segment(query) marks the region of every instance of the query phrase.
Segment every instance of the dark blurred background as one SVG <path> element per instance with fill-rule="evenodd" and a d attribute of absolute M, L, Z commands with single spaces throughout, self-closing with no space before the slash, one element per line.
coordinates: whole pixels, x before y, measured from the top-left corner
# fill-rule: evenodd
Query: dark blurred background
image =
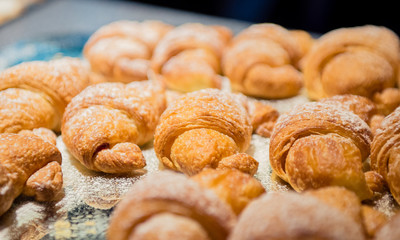
<path fill-rule="evenodd" d="M 254 22 L 269 22 L 279 24 L 287 28 L 294 29 L 301 29 L 318 33 L 323 33 L 341 27 L 349 27 L 370 24 L 385 26 L 391 29 L 400 35 L 400 16 L 397 1 L 382 1 L 322 0 L 305 0 L 303 1 L 295 0 L 194 0 L 190 1 L 186 0 L 172 0 L 168 1 L 156 0 L 137 0 L 135 1 L 146 3 L 212 15 L 225 17 Z"/>

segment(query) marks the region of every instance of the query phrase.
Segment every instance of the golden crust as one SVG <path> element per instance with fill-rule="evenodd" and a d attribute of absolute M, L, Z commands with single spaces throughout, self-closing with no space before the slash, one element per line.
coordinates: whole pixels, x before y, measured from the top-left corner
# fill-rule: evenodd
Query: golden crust
<path fill-rule="evenodd" d="M 398 108 L 385 118 L 382 122 L 380 126 L 376 131 L 376 134 L 372 143 L 371 152 L 371 169 L 376 171 L 383 176 L 386 181 L 393 196 L 397 202 L 400 202 L 400 185 L 398 184 L 400 180 L 400 161 L 398 160 L 400 155 L 399 141 L 400 135 L 400 127 L 399 123 L 400 119 L 400 108 Z"/>
<path fill-rule="evenodd" d="M 29 136 L 11 133 L 2 133 L 0 137 L 0 216 L 9 209 L 14 199 L 22 193 L 28 196 L 34 196 L 37 201 L 50 201 L 62 188 L 62 176 L 60 164 L 61 164 L 61 154 L 56 146 L 36 136 Z"/>
<path fill-rule="evenodd" d="M 143 179 L 136 183 L 126 196 L 117 206 L 111 217 L 110 224 L 107 234 L 108 239 L 112 240 L 115 239 L 121 240 L 136 236 L 139 227 L 148 228 L 155 233 L 165 233 L 165 225 L 168 225 L 168 233 L 175 231 L 178 235 L 182 230 L 180 226 L 189 224 L 193 226 L 195 221 L 197 226 L 185 229 L 185 231 L 195 231 L 187 234 L 198 237 L 203 240 L 205 231 L 210 239 L 226 239 L 226 238 L 236 222 L 236 218 L 230 207 L 221 200 L 212 192 L 204 189 L 193 181 L 180 174 L 166 171 L 150 174 Z M 160 215 L 164 216 L 168 213 L 168 221 L 163 223 L 164 227 L 155 229 L 150 226 L 158 226 L 153 222 L 149 222 Z"/>
<path fill-rule="evenodd" d="M 246 153 L 237 153 L 226 157 L 221 159 L 221 160 L 216 168 L 217 169 L 236 169 L 244 173 L 246 173 L 250 175 L 254 175 L 257 172 L 259 163 L 252 157 Z"/>
<path fill-rule="evenodd" d="M 180 26 L 169 32 L 158 44 L 155 49 L 151 61 L 151 65 L 153 77 L 164 81 L 169 88 L 185 92 L 199 90 L 205 88 L 220 88 L 220 77 L 217 75 L 221 72 L 220 67 L 220 59 L 228 39 L 230 38 L 230 30 L 222 26 L 207 26 L 197 23 L 189 23 Z"/>
<path fill-rule="evenodd" d="M 239 215 L 242 210 L 253 200 L 265 192 L 264 188 L 260 182 L 251 176 L 240 171 L 235 169 L 204 169 L 203 171 L 191 177 L 194 181 L 198 182 L 201 186 L 205 188 L 210 189 L 221 199 L 229 205 L 230 205 L 235 214 Z"/>
<path fill-rule="evenodd" d="M 274 131 L 271 137 L 270 148 L 270 163 L 274 171 L 279 177 L 288 182 L 298 191 L 313 188 L 331 185 L 345 186 L 356 192 L 362 200 L 372 194 L 367 187 L 364 175 L 362 171 L 362 164 L 367 158 L 369 154 L 372 135 L 368 125 L 355 114 L 340 107 L 335 107 L 331 105 L 318 102 L 304 104 L 281 116 L 275 126 Z M 351 171 L 342 172 L 339 170 L 350 166 Z M 308 150 L 303 150 L 305 146 Z"/>
<path fill-rule="evenodd" d="M 387 223 L 388 219 L 388 217 L 382 213 L 369 206 L 365 205 L 364 204 L 361 208 L 362 217 L 363 221 L 363 225 L 366 233 L 369 238 L 374 238 L 377 232 Z"/>
<path fill-rule="evenodd" d="M 157 44 L 164 35 L 173 28 L 172 26 L 158 21 L 148 21 L 138 22 L 137 21 L 116 21 L 101 27 L 91 36 L 85 45 L 83 52 L 85 57 L 90 63 L 93 70 L 101 74 L 111 81 L 129 82 L 133 81 L 146 80 L 148 71 L 150 66 L 150 59 L 154 49 Z"/>
<path fill-rule="evenodd" d="M 400 238 L 400 227 L 399 229 L 400 223 L 400 213 L 398 213 L 392 217 L 392 218 L 378 230 L 374 239 L 377 240 L 396 240 Z"/>
<path fill-rule="evenodd" d="M 129 84 L 117 83 L 104 83 L 95 85 L 87 88 L 74 98 L 68 106 L 63 118 L 62 133 L 63 140 L 71 154 L 88 168 L 96 171 L 100 171 L 112 173 L 118 173 L 129 172 L 135 169 L 144 167 L 145 164 L 143 156 L 138 145 L 142 145 L 152 139 L 157 124 L 160 116 L 165 107 L 165 93 L 163 87 L 152 81 L 144 81 L 140 82 L 133 82 Z"/>
<path fill-rule="evenodd" d="M 374 103 L 378 106 L 377 107 L 379 114 L 385 115 L 385 116 L 390 114 L 392 112 L 399 106 L 400 106 L 400 90 L 397 88 L 387 88 L 382 91 L 383 92 L 378 92 L 374 94 L 373 99 Z"/>
<path fill-rule="evenodd" d="M 265 98 L 283 98 L 297 95 L 302 86 L 302 75 L 297 69 L 297 64 L 301 56 L 300 47 L 288 30 L 278 25 L 265 23 L 263 24 L 255 24 L 244 30 L 234 38 L 225 52 L 222 60 L 223 72 L 230 79 L 233 90 L 241 92 L 247 95 Z"/>
<path fill-rule="evenodd" d="M 387 28 L 369 25 L 358 27 L 337 29 L 327 33 L 318 39 L 306 58 L 303 69 L 305 84 L 308 94 L 311 99 L 319 99 L 335 95 L 344 94 L 353 94 L 371 97 L 376 92 L 395 85 L 398 80 L 398 65 L 400 57 L 399 40 L 397 35 Z"/>
<path fill-rule="evenodd" d="M 206 89 L 186 94 L 170 105 L 162 115 L 156 130 L 154 144 L 154 148 L 158 158 L 167 168 L 184 171 L 183 167 L 176 164 L 177 159 L 173 160 L 171 155 L 173 145 L 178 142 L 174 148 L 178 151 L 183 148 L 188 150 L 190 156 L 186 156 L 185 161 L 189 167 L 193 164 L 195 160 L 204 161 L 205 159 L 197 157 L 207 153 L 207 162 L 200 166 L 211 166 L 217 165 L 221 158 L 238 152 L 242 152 L 246 151 L 250 143 L 252 129 L 249 117 L 243 103 L 239 98 L 232 94 L 214 89 Z M 225 147 L 221 147 L 211 135 L 223 141 Z M 191 148 L 191 144 L 195 144 L 203 147 L 199 148 Z M 198 132 L 204 132 L 208 136 L 201 137 Z M 180 138 L 185 138 L 185 141 L 177 141 L 182 134 L 186 134 Z M 198 168 L 194 171 L 197 172 L 202 169 Z M 179 152 L 184 155 L 184 150 Z M 213 142 L 209 146 L 209 141 Z M 208 150 L 205 152 L 199 152 L 204 150 Z M 194 135 L 199 137 L 193 138 Z"/>
<path fill-rule="evenodd" d="M 5 70 L 0 75 L 0 107 L 2 110 L 0 116 L 0 133 L 5 132 L 11 132 L 16 133 L 24 129 L 32 129 L 42 127 L 48 128 L 56 131 L 60 131 L 61 122 L 61 118 L 65 108 L 72 98 L 86 87 L 92 83 L 91 75 L 88 69 L 80 59 L 68 58 L 64 58 L 47 62 L 36 61 L 23 63 Z"/>
<path fill-rule="evenodd" d="M 278 193 L 274 192 L 266 194 L 250 203 L 241 214 L 237 223 L 229 238 L 231 240 L 247 239 L 264 240 L 291 239 L 289 240 L 312 239 L 349 240 L 364 239 L 362 228 L 352 218 L 335 208 L 325 204 L 321 201 L 313 197 L 288 192 Z"/>

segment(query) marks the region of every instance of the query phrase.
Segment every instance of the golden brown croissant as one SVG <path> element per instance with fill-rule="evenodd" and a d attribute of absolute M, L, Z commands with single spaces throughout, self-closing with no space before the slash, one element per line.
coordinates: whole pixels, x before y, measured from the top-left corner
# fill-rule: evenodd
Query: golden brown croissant
<path fill-rule="evenodd" d="M 207 26 L 196 23 L 189 23 L 179 26 L 171 31 L 159 42 L 154 51 L 151 62 L 151 66 L 154 77 L 163 80 L 169 88 L 184 92 L 188 92 L 206 88 L 221 88 L 220 69 L 220 59 L 225 46 L 231 35 L 230 30 L 222 26 Z"/>
<path fill-rule="evenodd" d="M 249 117 L 242 99 L 233 94 L 215 89 L 205 89 L 184 95 L 167 108 L 162 115 L 155 134 L 154 147 L 157 156 L 164 166 L 171 169 L 183 172 L 189 175 L 196 174 L 206 167 L 217 168 L 220 162 L 226 157 L 246 151 L 250 143 L 252 128 Z M 259 164 L 251 164 L 257 161 L 252 158 L 242 162 L 251 166 L 256 166 Z"/>
<path fill-rule="evenodd" d="M 78 59 L 66 58 L 45 62 L 39 61 L 23 63 L 5 70 L 0 75 L 0 133 L 7 132 L 17 133 L 24 129 L 31 129 L 43 127 L 56 131 L 60 130 L 62 114 L 65 108 L 72 98 L 86 87 L 92 83 L 92 79 L 88 68 Z"/>
<path fill-rule="evenodd" d="M 233 90 L 241 92 L 247 95 L 265 98 L 285 98 L 297 95 L 302 86 L 302 75 L 296 67 L 301 56 L 301 50 L 298 43 L 288 30 L 278 25 L 265 23 L 263 24 L 255 24 L 244 30 L 234 38 L 225 52 L 222 60 L 223 72 L 230 79 Z"/>
<path fill-rule="evenodd" d="M 74 98 L 68 106 L 63 117 L 62 133 L 63 141 L 72 155 L 88 168 L 92 170 L 110 173 L 125 173 L 145 166 L 145 160 L 138 145 L 142 145 L 153 138 L 154 131 L 160 115 L 165 107 L 165 99 L 164 88 L 156 82 L 150 81 L 141 81 L 128 84 L 118 83 L 101 83 L 87 88 Z"/>
<path fill-rule="evenodd" d="M 21 134 L 9 133 L 4 133 L 0 134 L 0 215 L 7 211 L 11 206 L 15 198 L 22 194 L 33 197 L 39 201 L 47 201 L 52 200 L 55 196 L 62 188 L 63 182 L 61 168 L 61 154 L 54 144 L 41 138 L 41 134 L 49 136 L 53 133 L 53 139 L 55 139 L 54 133 L 47 129 L 40 129 L 38 132 L 30 133 L 25 132 Z"/>
<path fill-rule="evenodd" d="M 198 182 L 201 186 L 211 190 L 221 199 L 229 205 L 230 205 L 235 214 L 239 215 L 242 210 L 253 200 L 265 192 L 265 190 L 261 183 L 256 179 L 248 174 L 247 174 L 235 169 L 225 169 L 217 170 L 209 168 L 210 169 L 205 169 L 199 173 L 191 177 L 194 181 Z"/>
<path fill-rule="evenodd" d="M 236 222 L 236 218 L 229 206 L 222 201 L 212 192 L 204 189 L 193 181 L 180 174 L 167 171 L 164 171 L 150 174 L 143 179 L 137 182 L 126 196 L 117 206 L 111 217 L 110 224 L 107 234 L 109 240 L 139 239 L 166 240 L 176 239 L 189 240 L 193 239 L 206 240 L 226 239 L 231 230 Z"/>
<path fill-rule="evenodd" d="M 376 234 L 375 240 L 396 240 L 400 239 L 400 227 L 399 229 L 400 223 L 400 212 L 396 213 L 391 219 L 378 230 Z"/>
<path fill-rule="evenodd" d="M 364 236 L 361 226 L 354 221 L 353 219 L 336 208 L 332 207 L 313 197 L 291 192 L 273 192 L 265 194 L 248 205 L 241 214 L 237 223 L 229 238 L 231 240 L 242 240 L 246 239 L 251 240 L 304 240 L 308 239 L 341 240 L 363 240 Z"/>
<path fill-rule="evenodd" d="M 312 102 L 297 107 L 279 118 L 271 137 L 269 152 L 270 156 L 270 163 L 275 173 L 281 178 L 287 182 L 297 191 L 319 188 L 325 186 L 343 186 L 353 191 L 362 199 L 371 198 L 373 193 L 368 187 L 362 167 L 369 154 L 372 134 L 368 125 L 353 113 L 343 108 L 319 102 Z"/>
<path fill-rule="evenodd" d="M 337 29 L 327 33 L 320 37 L 316 42 L 306 58 L 303 69 L 305 84 L 308 94 L 311 99 L 320 99 L 326 97 L 342 94 L 352 94 L 365 96 L 371 98 L 375 92 L 379 92 L 386 88 L 394 86 L 398 80 L 398 65 L 400 57 L 400 45 L 398 36 L 388 28 L 368 25 L 359 27 Z"/>
<path fill-rule="evenodd" d="M 400 163 L 399 159 L 400 153 L 400 149 L 398 144 L 400 136 L 400 108 L 398 108 L 385 118 L 382 122 L 380 126 L 377 130 L 371 146 L 371 168 L 381 174 L 387 182 L 390 190 L 393 196 L 398 203 L 400 203 L 400 184 L 399 186 L 400 178 Z"/>
<path fill-rule="evenodd" d="M 89 39 L 85 45 L 83 51 L 85 58 L 89 61 L 93 71 L 99 73 L 104 76 L 110 81 L 126 82 L 145 80 L 148 78 L 148 72 L 150 65 L 150 60 L 154 49 L 157 44 L 164 35 L 173 28 L 172 26 L 158 21 L 146 21 L 142 22 L 130 21 L 126 21 L 113 22 L 102 27 L 95 32 Z"/>

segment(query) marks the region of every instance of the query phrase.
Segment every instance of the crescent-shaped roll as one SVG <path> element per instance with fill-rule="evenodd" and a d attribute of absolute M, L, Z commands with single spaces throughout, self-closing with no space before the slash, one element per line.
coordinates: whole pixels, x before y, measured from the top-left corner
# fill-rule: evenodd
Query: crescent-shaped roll
<path fill-rule="evenodd" d="M 62 132 L 63 141 L 72 155 L 88 168 L 92 170 L 110 173 L 125 173 L 145 166 L 145 161 L 139 146 L 151 140 L 153 137 L 156 125 L 162 112 L 165 107 L 165 92 L 163 87 L 159 83 L 151 81 L 141 81 L 127 84 L 119 83 L 103 83 L 91 86 L 87 88 L 74 98 L 68 106 L 63 117 Z"/>
<path fill-rule="evenodd" d="M 372 136 L 371 130 L 366 123 L 353 113 L 343 108 L 319 102 L 313 102 L 298 106 L 279 118 L 272 133 L 269 150 L 271 167 L 278 176 L 287 182 L 297 191 L 319 188 L 325 186 L 343 186 L 353 191 L 362 199 L 371 198 L 372 192 L 368 186 L 362 169 L 363 163 L 369 155 Z"/>
<path fill-rule="evenodd" d="M 89 62 L 93 71 L 100 74 L 110 81 L 124 82 L 139 81 L 148 79 L 148 72 L 150 65 L 150 61 L 154 48 L 165 34 L 173 28 L 171 25 L 158 21 L 146 21 L 140 22 L 123 20 L 110 23 L 99 28 L 89 39 L 85 44 L 83 52 L 84 56 Z"/>
<path fill-rule="evenodd" d="M 317 40 L 308 54 L 305 61 L 303 70 L 305 83 L 308 95 L 312 99 L 317 100 L 326 97 L 342 94 L 352 94 L 365 96 L 371 98 L 375 92 L 379 92 L 386 88 L 392 87 L 399 81 L 398 72 L 398 67 L 400 59 L 400 44 L 398 36 L 388 28 L 370 25 L 357 27 L 336 29 L 325 34 Z"/>
<path fill-rule="evenodd" d="M 228 41 L 231 37 L 231 33 L 228 28 L 221 26 L 208 26 L 197 23 L 187 23 L 173 29 L 159 42 L 154 51 L 151 61 L 152 74 L 154 78 L 161 79 L 165 82 L 168 88 L 184 92 L 196 91 L 205 88 L 221 88 L 221 80 L 219 74 L 221 73 L 220 60 L 224 49 Z"/>
<path fill-rule="evenodd" d="M 13 133 L 17 133 L 24 129 L 30 130 L 35 128 L 44 127 L 56 131 L 60 130 L 62 114 L 64 113 L 65 108 L 72 98 L 93 82 L 89 69 L 81 60 L 72 58 L 64 58 L 47 62 L 42 61 L 26 62 L 5 70 L 0 73 L 0 133 L 8 132 Z"/>
<path fill-rule="evenodd" d="M 299 44 L 287 29 L 275 24 L 266 23 L 252 25 L 237 35 L 231 42 L 229 46 L 224 53 L 222 64 L 224 74 L 230 79 L 233 90 L 238 91 L 251 96 L 266 98 L 284 98 L 297 95 L 302 86 L 303 78 L 301 73 L 298 69 L 298 62 L 301 57 L 301 48 Z"/>
<path fill-rule="evenodd" d="M 49 201 L 53 199 L 57 193 L 62 190 L 63 181 L 61 169 L 61 154 L 54 144 L 41 138 L 40 134 L 36 133 L 28 134 L 25 132 L 24 134 L 4 133 L 0 133 L 0 216 L 10 208 L 14 200 L 21 194 L 33 197 L 39 201 Z M 47 136 L 53 134 L 54 141 L 56 136 L 49 129 L 41 129 L 38 131 L 47 132 Z"/>
<path fill-rule="evenodd" d="M 388 184 L 390 191 L 397 202 L 400 203 L 400 140 L 400 108 L 398 108 L 385 118 L 382 122 L 380 126 L 376 131 L 376 134 L 373 140 L 371 148 L 371 168 L 381 174 L 384 178 Z"/>
<path fill-rule="evenodd" d="M 346 214 L 334 207 L 332 207 L 313 197 L 291 192 L 274 192 L 266 194 L 250 203 L 244 210 L 239 217 L 238 222 L 228 239 L 231 240 L 274 240 L 281 239 L 300 240 L 313 239 L 336 240 L 364 240 L 363 230 L 359 224 Z"/>
<path fill-rule="evenodd" d="M 219 163 L 225 158 L 246 151 L 250 143 L 252 130 L 252 126 L 242 98 L 228 92 L 224 92 L 216 89 L 205 89 L 198 91 L 185 94 L 168 107 L 162 115 L 155 134 L 154 147 L 158 159 L 162 162 L 165 167 L 191 175 L 196 174 L 206 167 L 217 168 Z M 252 159 L 248 161 L 240 161 L 247 164 L 256 161 Z"/>
<path fill-rule="evenodd" d="M 158 172 L 150 174 L 136 183 L 121 202 L 117 206 L 112 214 L 109 228 L 107 232 L 107 239 L 111 240 L 140 239 L 167 240 L 177 239 L 188 240 L 194 239 L 203 240 L 222 240 L 226 239 L 236 222 L 236 217 L 228 205 L 218 198 L 214 193 L 201 187 L 195 182 L 180 174 L 167 171 Z"/>

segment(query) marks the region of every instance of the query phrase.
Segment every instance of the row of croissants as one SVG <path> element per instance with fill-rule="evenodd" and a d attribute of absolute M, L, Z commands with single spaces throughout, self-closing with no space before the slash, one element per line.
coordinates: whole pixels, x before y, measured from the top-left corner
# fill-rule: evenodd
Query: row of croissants
<path fill-rule="evenodd" d="M 154 150 L 165 171 L 150 174 L 137 182 L 113 212 L 107 237 L 113 239 L 398 239 L 400 215 L 388 216 L 372 207 L 371 202 L 388 192 L 400 204 L 400 107 L 400 93 L 396 87 L 400 60 L 399 39 L 390 29 L 374 26 L 337 29 L 316 39 L 304 31 L 290 31 L 274 24 L 254 24 L 233 37 L 231 31 L 223 26 L 208 26 L 193 23 L 175 27 L 156 21 L 137 22 L 119 21 L 102 27 L 89 38 L 83 50 L 84 59 L 66 58 L 48 61 L 25 62 L 0 72 L 0 215 L 4 214 L 20 194 L 41 201 L 50 201 L 63 190 L 62 157 L 56 146 L 56 138 L 59 133 L 70 154 L 89 170 L 113 174 L 123 174 L 142 169 L 147 165 L 140 147 L 154 139 Z M 269 159 L 274 174 L 298 192 L 268 193 L 255 176 L 260 163 L 247 153 L 253 133 L 270 138 Z M 316 101 L 297 106 L 280 115 L 278 111 L 262 101 L 246 97 L 283 98 L 297 95 L 304 84 L 310 98 Z M 233 92 L 220 90 L 223 76 L 230 80 Z"/>

